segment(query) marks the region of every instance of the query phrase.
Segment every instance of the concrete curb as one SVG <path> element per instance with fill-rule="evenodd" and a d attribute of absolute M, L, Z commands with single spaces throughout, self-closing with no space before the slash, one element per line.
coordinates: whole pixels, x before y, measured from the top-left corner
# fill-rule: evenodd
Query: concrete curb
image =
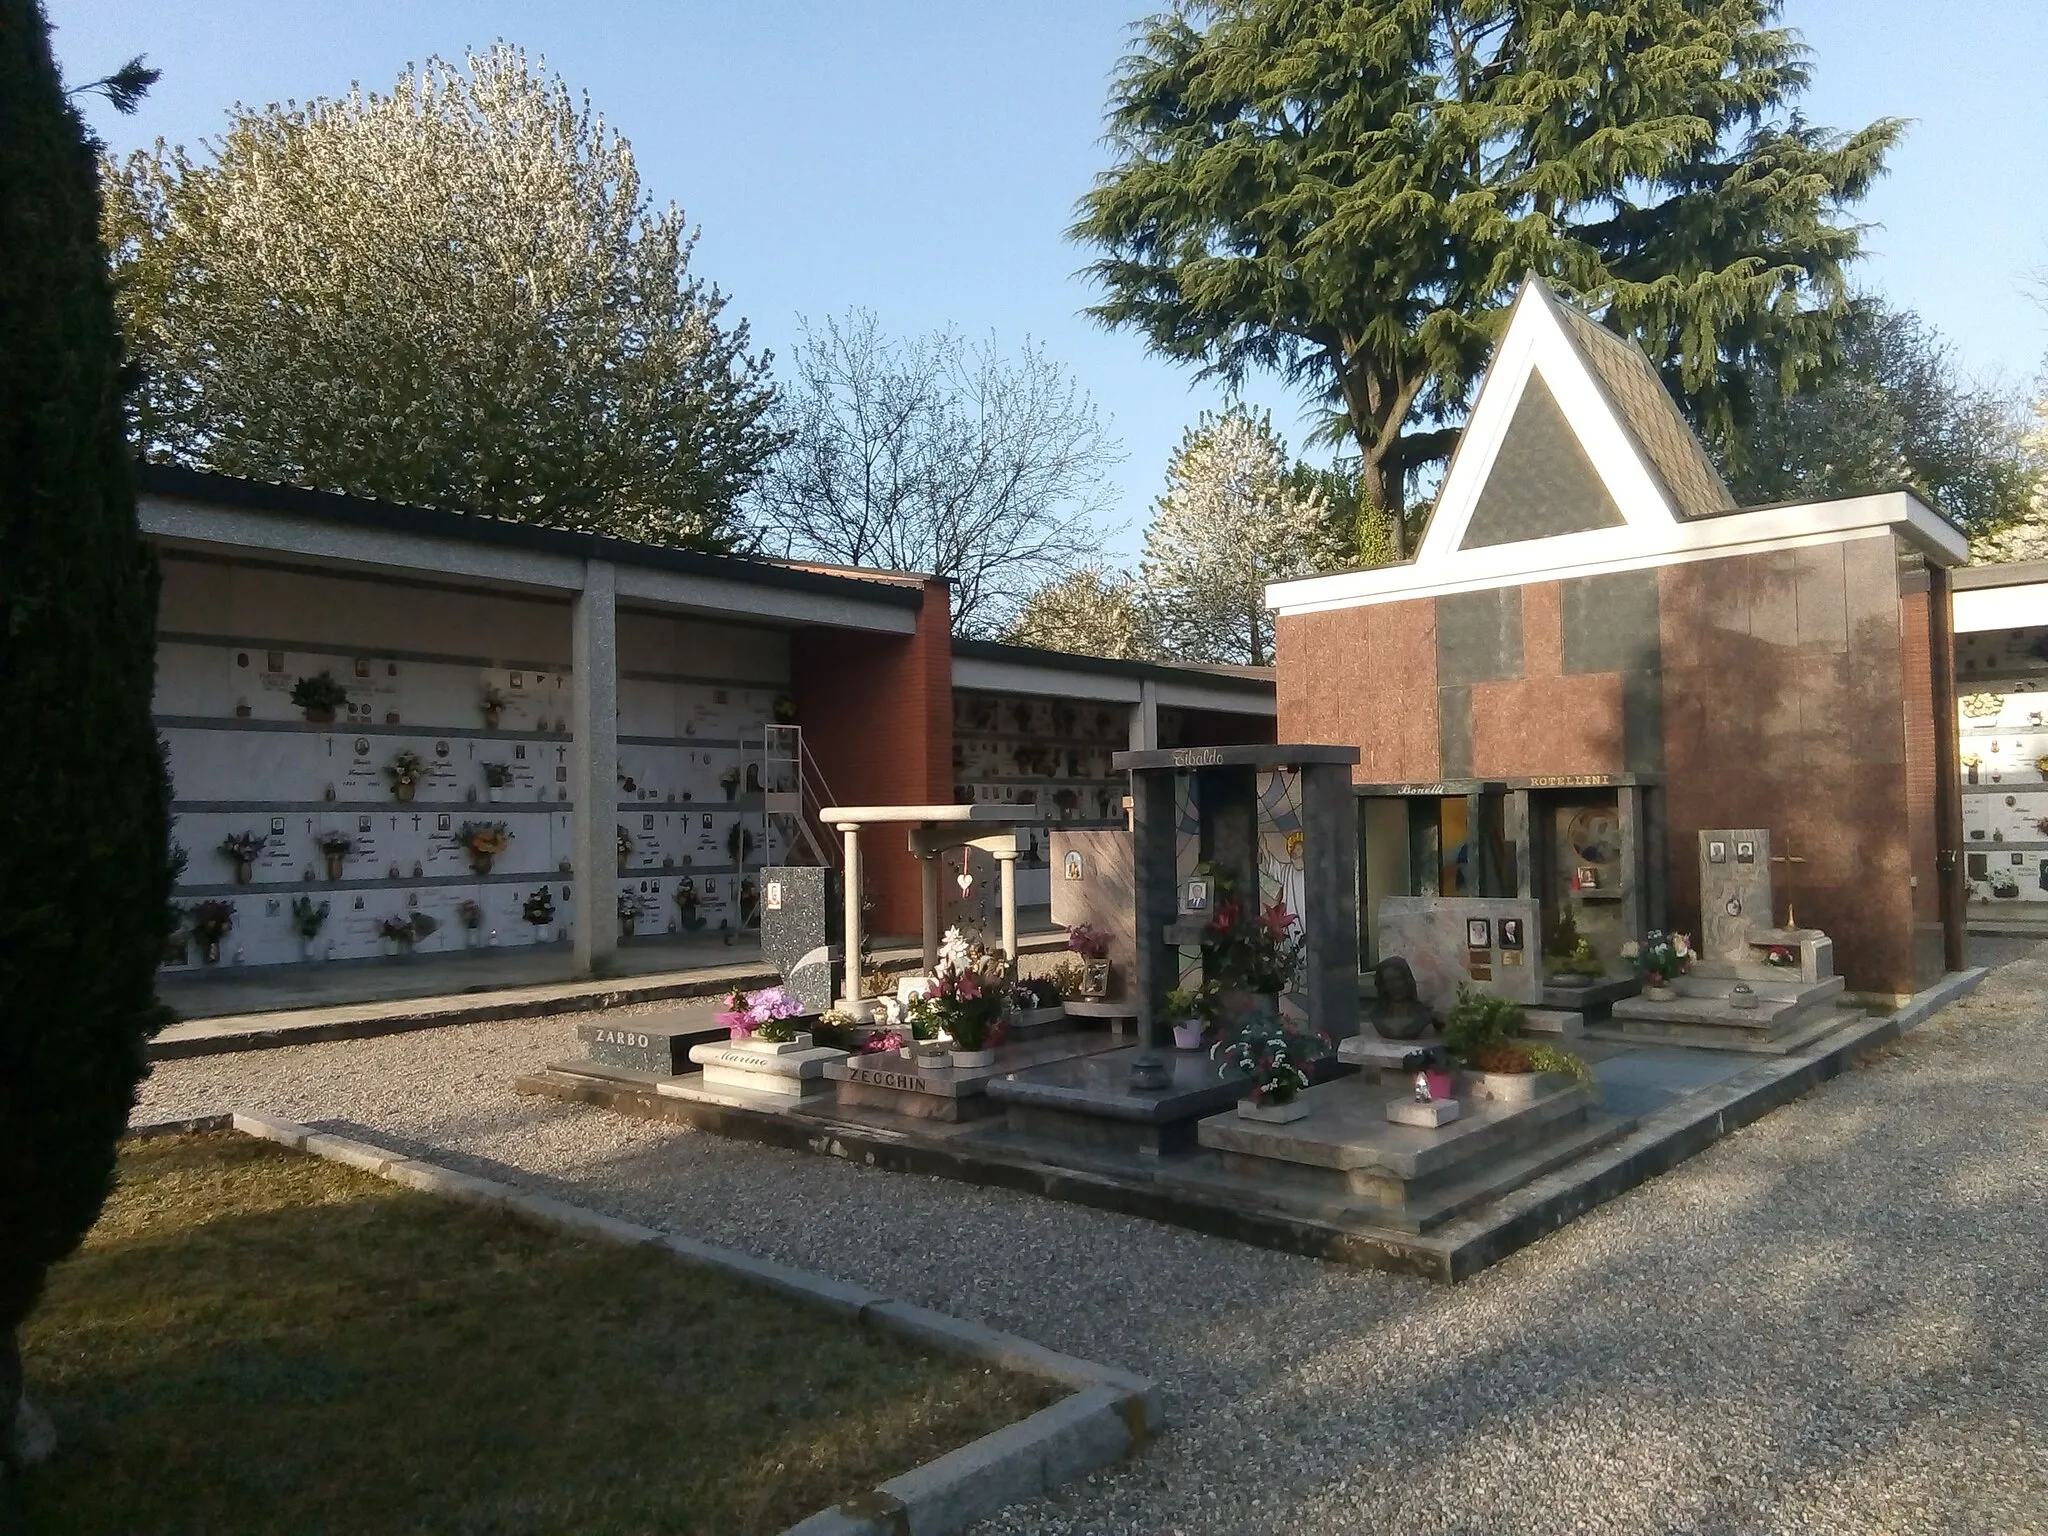
<path fill-rule="evenodd" d="M 1129 1455 L 1159 1433 L 1165 1421 L 1157 1382 L 827 1277 L 623 1220 L 356 1140 L 257 1113 L 236 1110 L 232 1115 L 134 1128 L 131 1136 L 224 1127 L 340 1163 L 409 1187 L 486 1207 L 572 1238 L 658 1246 L 681 1260 L 783 1293 L 932 1348 L 1019 1373 L 1034 1375 L 1073 1389 L 1064 1400 L 791 1527 L 789 1536 L 933 1536 L 958 1531 L 1021 1499 L 1036 1496 Z"/>
<path fill-rule="evenodd" d="M 419 1007 L 351 1014 L 343 1007 L 302 1011 L 321 1016 L 297 1019 L 292 1011 L 280 1013 L 275 1023 L 252 1023 L 151 1041 L 145 1050 L 149 1061 L 175 1060 L 307 1044 L 363 1039 L 442 1027 L 604 1011 L 612 1008 L 722 996 L 736 987 L 750 988 L 768 985 L 780 978 L 772 968 L 762 967 L 735 974 L 654 982 L 635 986 L 629 979 L 572 988 L 545 996 L 465 996 L 452 1004 L 437 998 L 418 999 Z M 262 1018 L 267 1016 L 237 1015 L 232 1018 Z M 217 1021 L 199 1020 L 201 1026 Z"/>

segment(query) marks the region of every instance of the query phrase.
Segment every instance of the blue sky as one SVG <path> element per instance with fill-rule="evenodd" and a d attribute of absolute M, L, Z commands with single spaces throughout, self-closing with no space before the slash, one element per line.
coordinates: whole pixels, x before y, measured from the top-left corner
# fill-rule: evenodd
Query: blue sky
<path fill-rule="evenodd" d="M 162 138 L 189 145 L 220 129 L 227 106 L 388 87 L 404 63 L 506 38 L 544 57 L 633 143 L 648 190 L 703 226 L 695 269 L 722 287 L 761 343 L 786 356 L 803 317 L 868 307 L 897 332 L 953 325 L 1012 346 L 1030 335 L 1077 374 L 1124 442 L 1120 551 L 1133 551 L 1180 431 L 1221 395 L 1080 315 L 1091 293 L 1075 272 L 1087 258 L 1061 234 L 1104 155 L 1099 139 L 1106 84 L 1142 3 L 840 3 L 755 0 L 703 3 L 480 4 L 459 0 L 332 0 L 321 7 L 248 0 L 145 4 L 47 0 L 60 61 L 72 81 L 92 78 L 143 52 L 165 75 L 135 118 L 92 107 L 94 125 L 117 151 Z M 1972 366 L 2031 377 L 2048 348 L 2048 316 L 2026 283 L 2048 256 L 2048 96 L 2038 77 L 2048 50 L 2048 4 L 2032 0 L 1788 0 L 1784 14 L 1814 48 L 1816 83 L 1804 102 L 1812 120 L 1843 129 L 1889 114 L 1917 120 L 1862 215 L 1877 225 L 1860 279 L 1932 319 Z M 1297 404 L 1275 383 L 1247 390 L 1298 444 Z"/>

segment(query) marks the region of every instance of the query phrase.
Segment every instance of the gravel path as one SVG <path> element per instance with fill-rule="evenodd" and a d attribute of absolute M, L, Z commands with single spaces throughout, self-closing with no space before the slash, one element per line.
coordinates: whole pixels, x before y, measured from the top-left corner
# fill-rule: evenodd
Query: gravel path
<path fill-rule="evenodd" d="M 1977 940 L 1978 956 L 2006 962 L 1974 997 L 1945 1011 L 1884 1055 L 1455 1289 L 1305 1260 L 1026 1196 L 868 1170 L 511 1094 L 509 1079 L 547 1059 L 576 1055 L 573 1018 L 485 1026 L 163 1064 L 145 1088 L 142 1119 L 242 1106 L 355 1125 L 445 1159 L 620 1214 L 847 1278 L 1161 1378 L 1174 1428 L 1141 1458 L 1009 1513 L 985 1530 L 1022 1533 L 1627 1532 L 2036 1532 L 2048 1536 L 2048 1231 L 2040 1205 L 2048 1158 L 2048 946 Z"/>

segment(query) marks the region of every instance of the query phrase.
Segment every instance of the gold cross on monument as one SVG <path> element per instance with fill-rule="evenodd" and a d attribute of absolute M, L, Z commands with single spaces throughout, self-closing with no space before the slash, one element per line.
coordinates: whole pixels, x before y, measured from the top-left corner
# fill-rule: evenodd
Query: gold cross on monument
<path fill-rule="evenodd" d="M 1803 857 L 1793 854 L 1790 849 L 1790 841 L 1789 836 L 1786 841 L 1787 853 L 1770 855 L 1769 862 L 1786 864 L 1787 868 L 1787 912 L 1785 928 L 1789 930 L 1796 929 L 1797 925 L 1793 910 L 1794 865 L 1803 865 L 1808 861 Z"/>

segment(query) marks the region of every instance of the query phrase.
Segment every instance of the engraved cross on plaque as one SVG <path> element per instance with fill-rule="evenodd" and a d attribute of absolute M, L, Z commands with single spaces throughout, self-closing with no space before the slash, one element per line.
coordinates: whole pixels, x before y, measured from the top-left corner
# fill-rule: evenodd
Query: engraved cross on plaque
<path fill-rule="evenodd" d="M 1788 835 L 1785 854 L 1771 854 L 1768 862 L 1786 865 L 1787 891 L 1787 911 L 1785 925 L 1787 929 L 1797 928 L 1793 907 L 1794 877 L 1796 872 L 1792 866 L 1802 866 L 1809 861 L 1792 852 L 1790 840 Z"/>

